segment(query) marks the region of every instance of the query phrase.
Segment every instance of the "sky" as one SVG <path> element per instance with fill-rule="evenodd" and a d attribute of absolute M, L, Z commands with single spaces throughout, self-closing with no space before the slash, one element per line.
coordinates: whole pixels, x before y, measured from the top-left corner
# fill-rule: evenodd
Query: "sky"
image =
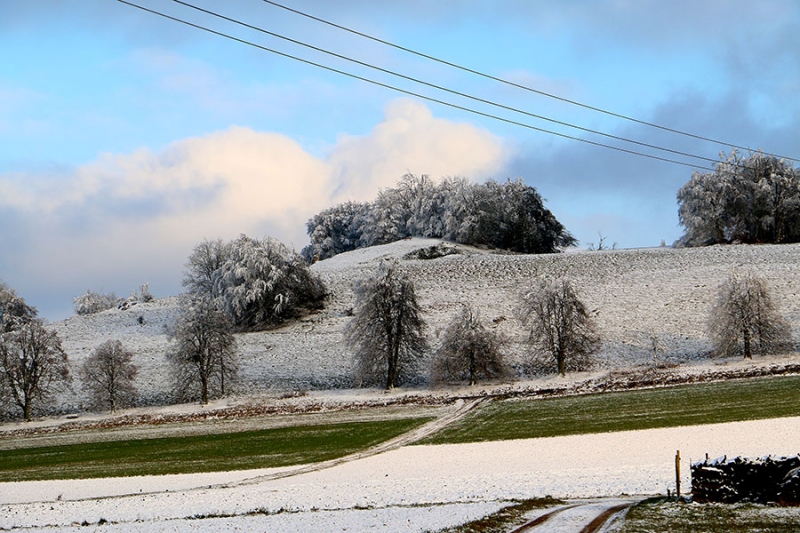
<path fill-rule="evenodd" d="M 210 1 L 130 0 L 139 5 L 238 39 L 215 34 L 111 0 L 0 0 L 0 269 L 0 278 L 51 321 L 73 314 L 73 298 L 89 290 L 127 295 L 146 282 L 156 297 L 179 294 L 185 262 L 195 245 L 205 239 L 272 236 L 300 251 L 308 242 L 304 224 L 316 212 L 347 200 L 369 201 L 408 172 L 438 179 L 460 175 L 476 182 L 522 178 L 541 193 L 547 206 L 585 248 L 601 239 L 623 248 L 669 245 L 681 236 L 675 196 L 679 188 L 711 162 L 589 133 L 586 129 L 714 160 L 735 145 L 800 159 L 800 4 L 794 0 L 675 0 L 455 0 L 444 2 L 417 0 L 280 0 L 285 5 L 313 16 L 517 85 L 506 84 L 361 37 L 261 0 Z M 673 133 L 552 98 L 535 91 L 729 144 L 719 144 Z M 599 143 L 684 162 L 688 167 L 590 144 Z M 246 24 L 250 27 L 194 9 L 193 5 Z M 585 128 L 580 131 L 533 115 Z"/>

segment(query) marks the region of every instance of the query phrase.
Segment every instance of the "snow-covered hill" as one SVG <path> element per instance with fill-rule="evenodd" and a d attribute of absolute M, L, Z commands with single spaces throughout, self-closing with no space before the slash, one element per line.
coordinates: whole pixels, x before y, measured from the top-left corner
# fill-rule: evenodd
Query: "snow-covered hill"
<path fill-rule="evenodd" d="M 510 338 L 509 361 L 519 367 L 525 359 L 524 333 L 513 316 L 518 294 L 525 287 L 549 277 L 566 276 L 572 280 L 597 320 L 605 342 L 597 360 L 599 369 L 617 369 L 653 364 L 652 337 L 660 344 L 659 362 L 694 365 L 707 360 L 710 345 L 705 333 L 706 318 L 717 288 L 733 266 L 748 265 L 766 278 L 780 310 L 792 324 L 795 337 L 800 338 L 800 279 L 797 275 L 800 262 L 800 245 L 764 246 L 720 246 L 690 249 L 658 248 L 592 252 L 584 251 L 547 255 L 508 255 L 446 243 L 441 245 L 459 252 L 435 259 L 409 259 L 407 255 L 442 243 L 435 240 L 417 238 L 349 252 L 312 265 L 328 286 L 330 296 L 324 311 L 274 331 L 238 335 L 241 363 L 241 381 L 236 392 L 247 395 L 282 391 L 348 387 L 351 382 L 351 359 L 341 334 L 353 306 L 352 285 L 386 258 L 397 258 L 414 279 L 419 299 L 429 325 L 428 333 L 432 340 L 464 302 L 479 309 L 484 320 Z M 179 299 L 171 297 L 121 310 L 113 309 L 91 316 L 75 316 L 52 325 L 58 333 L 75 369 L 101 342 L 116 338 L 135 353 L 135 362 L 140 368 L 138 386 L 145 403 L 160 403 L 169 393 L 171 380 L 165 356 L 171 344 L 166 331 L 176 318 Z M 83 396 L 76 381 L 74 393 L 66 393 L 59 406 L 66 410 L 79 409 Z"/>

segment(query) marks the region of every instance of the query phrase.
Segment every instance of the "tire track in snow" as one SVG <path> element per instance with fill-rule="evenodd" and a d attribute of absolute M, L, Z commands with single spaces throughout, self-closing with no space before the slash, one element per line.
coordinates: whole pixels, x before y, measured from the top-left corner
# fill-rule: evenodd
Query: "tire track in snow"
<path fill-rule="evenodd" d="M 604 531 L 606 526 L 621 516 L 626 511 L 638 501 L 632 500 L 609 499 L 611 500 L 595 500 L 590 502 L 573 504 L 558 508 L 548 513 L 541 515 L 512 531 L 511 533 L 598 533 Z"/>

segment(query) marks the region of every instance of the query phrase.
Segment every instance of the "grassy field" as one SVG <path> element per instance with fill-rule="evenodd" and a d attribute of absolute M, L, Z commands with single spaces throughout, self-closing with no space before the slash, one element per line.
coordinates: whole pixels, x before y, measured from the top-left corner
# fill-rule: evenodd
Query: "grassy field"
<path fill-rule="evenodd" d="M 800 510 L 793 508 L 776 507 L 747 504 L 730 505 L 718 504 L 685 504 L 657 499 L 643 502 L 635 506 L 629 511 L 623 524 L 615 533 L 651 533 L 655 531 L 668 531 L 672 533 L 726 533 L 734 531 L 738 533 L 787 533 L 800 531 Z"/>
<path fill-rule="evenodd" d="M 278 428 L 231 433 L 114 441 L 27 448 L 0 451 L 0 481 L 67 479 L 222 471 L 275 467 L 318 462 L 341 457 L 364 449 L 401 434 L 427 422 L 428 418 L 404 418 L 391 420 Z"/>
<path fill-rule="evenodd" d="M 459 443 L 582 434 L 669 427 L 795 416 L 800 416 L 800 375 L 691 385 L 666 388 L 538 400 L 513 400 L 495 401 L 420 443 L 425 444 Z"/>
<path fill-rule="evenodd" d="M 324 461 L 359 451 L 403 433 L 428 421 L 429 417 L 408 418 L 399 414 L 391 419 L 293 426 L 246 431 L 39 446 L 0 450 L 0 481 L 8 481 L 205 472 L 275 467 Z M 703 384 L 667 388 L 538 400 L 500 400 L 492 402 L 421 443 L 458 443 L 619 431 L 793 416 L 800 416 L 800 375 Z"/>

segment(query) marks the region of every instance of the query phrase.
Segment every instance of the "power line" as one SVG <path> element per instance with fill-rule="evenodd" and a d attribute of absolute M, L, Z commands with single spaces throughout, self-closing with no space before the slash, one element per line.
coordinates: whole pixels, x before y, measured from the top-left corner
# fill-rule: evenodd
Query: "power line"
<path fill-rule="evenodd" d="M 293 60 L 374 85 L 445 106 L 495 120 L 563 138 L 585 143 L 591 145 L 637 156 L 697 169 L 714 171 L 713 168 L 636 151 L 616 146 L 610 145 L 549 130 L 496 115 L 477 110 L 404 89 L 305 59 L 261 45 L 161 12 L 134 3 L 127 0 L 116 0 L 121 3 L 181 24 L 272 53 Z"/>
<path fill-rule="evenodd" d="M 318 47 L 241 21 L 181 0 L 173 0 L 174 2 L 201 12 L 286 41 L 350 62 L 375 70 L 464 98 L 523 115 L 600 136 L 678 155 L 714 163 L 719 160 L 689 153 L 611 134 L 533 113 L 458 91 L 403 74 Z"/>
<path fill-rule="evenodd" d="M 430 55 L 350 28 L 284 5 L 272 0 L 262 0 L 263 2 L 310 19 L 350 33 L 411 54 L 500 83 L 563 102 L 617 118 L 680 135 L 720 145 L 747 151 L 752 151 L 751 147 L 746 147 L 661 125 L 573 100 L 489 74 Z M 761 152 L 766 155 L 793 161 L 800 161 L 799 159 L 767 152 Z"/>
<path fill-rule="evenodd" d="M 445 106 L 495 120 L 563 138 L 581 142 L 595 146 L 633 155 L 675 164 L 695 169 L 713 170 L 713 168 L 636 151 L 602 143 L 549 130 L 521 122 L 473 109 L 404 89 L 305 59 L 261 45 L 173 16 L 134 3 L 127 0 L 116 0 L 119 2 L 152 14 L 243 44 L 250 46 L 293 60 L 374 85 Z"/>

